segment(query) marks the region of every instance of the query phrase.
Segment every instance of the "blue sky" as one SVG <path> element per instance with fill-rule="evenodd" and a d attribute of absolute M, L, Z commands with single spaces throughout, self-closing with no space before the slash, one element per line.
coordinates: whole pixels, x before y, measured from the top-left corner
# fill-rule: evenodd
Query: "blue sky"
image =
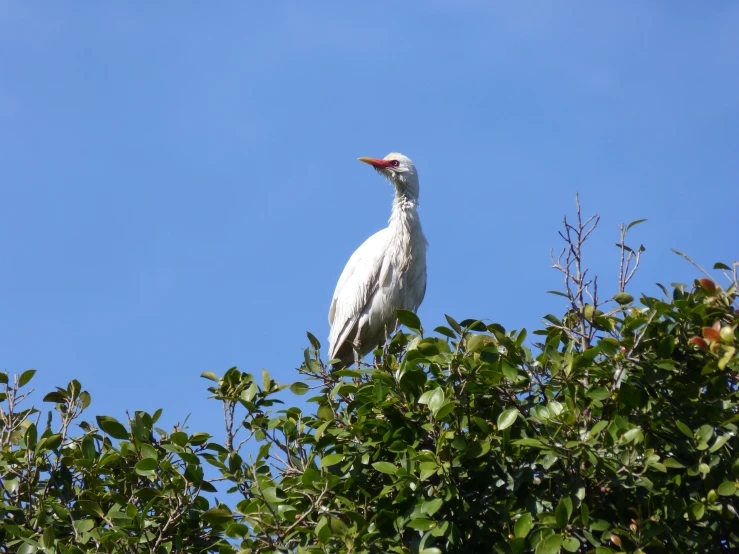
<path fill-rule="evenodd" d="M 264 366 L 281 382 L 293 382 L 309 330 L 326 342 L 328 307 L 337 278 L 353 250 L 387 222 L 392 194 L 390 185 L 355 158 L 401 151 L 415 160 L 421 179 L 421 217 L 429 242 L 427 295 L 419 313 L 428 330 L 443 322 L 443 316 L 486 318 L 512 328 L 535 328 L 544 314 L 563 312 L 562 299 L 544 293 L 561 285 L 547 258 L 564 214 L 572 214 L 577 191 L 586 213 L 598 212 L 603 220 L 586 253 L 606 295 L 617 275 L 617 223 L 647 217 L 632 239 L 648 248 L 631 292 L 659 293 L 654 282 L 691 281 L 697 272 L 669 248 L 684 250 L 705 266 L 738 257 L 737 182 L 739 167 L 739 4 L 727 2 L 573 3 L 413 2 L 163 2 L 61 3 L 7 2 L 0 4 L 0 291 L 0 368 L 14 372 L 36 367 L 40 391 L 78 378 L 93 395 L 92 412 L 123 418 L 125 410 L 165 408 L 165 424 L 191 414 L 191 429 L 218 432 L 221 416 L 198 375 L 207 369 L 220 373 L 234 364 L 257 375 Z"/>

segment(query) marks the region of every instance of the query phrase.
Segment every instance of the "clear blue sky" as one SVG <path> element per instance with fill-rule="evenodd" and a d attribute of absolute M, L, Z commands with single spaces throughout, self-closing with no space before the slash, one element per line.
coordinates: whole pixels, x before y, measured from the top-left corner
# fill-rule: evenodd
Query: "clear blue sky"
<path fill-rule="evenodd" d="M 547 258 L 564 214 L 572 214 L 578 190 L 586 213 L 598 211 L 603 219 L 588 252 L 594 269 L 603 276 L 602 292 L 612 291 L 617 269 L 617 223 L 647 217 L 632 239 L 647 246 L 642 271 L 631 292 L 659 293 L 653 282 L 690 281 L 697 273 L 669 248 L 684 250 L 706 266 L 739 256 L 739 3 L 669 2 L 598 3 L 450 1 L 398 2 L 4 2 L 0 5 L 0 368 L 15 372 L 36 367 L 39 390 L 78 378 L 93 395 L 92 412 L 124 418 L 124 410 L 164 408 L 167 424 L 192 412 L 191 429 L 217 431 L 221 416 L 198 375 L 207 369 L 220 373 L 232 365 L 258 374 L 264 366 L 281 382 L 293 382 L 308 329 L 325 342 L 328 306 L 338 276 L 352 251 L 387 222 L 391 199 L 391 186 L 355 158 L 399 151 L 414 159 L 421 177 L 421 217 L 429 241 L 427 297 L 419 313 L 429 330 L 443 321 L 443 315 L 494 319 L 509 328 L 536 327 L 545 313 L 562 313 L 563 299 L 544 293 L 561 285 Z"/>

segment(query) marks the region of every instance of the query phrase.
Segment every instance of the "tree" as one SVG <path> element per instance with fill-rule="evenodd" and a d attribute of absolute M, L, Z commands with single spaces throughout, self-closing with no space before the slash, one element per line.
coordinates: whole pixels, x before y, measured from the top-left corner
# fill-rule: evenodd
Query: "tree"
<path fill-rule="evenodd" d="M 581 247 L 598 220 L 581 221 L 578 210 L 577 222 L 564 224 L 565 253 L 553 262 L 563 274 L 569 310 L 560 318 L 547 314 L 544 328 L 529 333 L 478 320 L 448 321 L 428 337 L 414 313 L 399 311 L 398 317 L 408 330 L 395 333 L 367 367 L 331 371 L 320 355 L 320 343 L 312 336 L 299 370 L 303 380 L 290 386 L 292 393 L 307 394 L 310 410 L 280 406 L 284 388 L 264 372 L 260 382 L 233 367 L 220 376 L 207 372 L 212 397 L 222 405 L 227 437 L 222 445 L 207 434 L 155 428 L 159 414 L 136 413 L 125 425 L 105 416 L 81 424 L 83 435 L 70 435 L 71 422 L 81 419 L 90 397 L 75 380 L 43 398 L 57 406 L 59 428 L 39 428 L 40 411 L 19 408 L 32 371 L 4 384 L 0 455 L 3 488 L 0 503 L 0 552 L 243 552 L 420 553 L 485 552 L 549 554 L 559 552 L 735 552 L 739 547 L 739 495 L 737 266 L 715 265 L 729 277 L 725 288 L 707 275 L 691 285 L 675 284 L 661 299 L 642 295 L 637 303 L 625 289 L 643 250 L 626 247 L 626 234 L 637 222 L 621 228 L 619 290 L 606 303 L 598 299 L 597 280 L 587 278 Z M 225 485 L 226 502 L 213 501 L 214 484 Z M 204 465 L 217 469 L 217 478 L 205 479 Z M 254 455 L 246 456 L 243 445 L 255 443 Z"/>

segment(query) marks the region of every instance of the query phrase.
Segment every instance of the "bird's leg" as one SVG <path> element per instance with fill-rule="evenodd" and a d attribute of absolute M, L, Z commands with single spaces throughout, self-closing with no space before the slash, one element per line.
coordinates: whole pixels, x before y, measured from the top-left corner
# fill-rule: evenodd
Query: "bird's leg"
<path fill-rule="evenodd" d="M 394 330 L 390 333 L 388 332 L 389 328 L 385 325 L 385 337 L 386 341 L 385 342 L 387 343 L 389 339 L 391 334 L 393 334 L 395 334 L 398 330 L 400 326 L 400 322 L 396 319 Z"/>
<path fill-rule="evenodd" d="M 357 370 L 361 370 L 360 363 L 360 356 L 359 352 L 361 351 L 361 342 L 358 336 L 354 339 L 354 344 L 356 348 L 354 350 L 355 361 L 357 369 Z"/>

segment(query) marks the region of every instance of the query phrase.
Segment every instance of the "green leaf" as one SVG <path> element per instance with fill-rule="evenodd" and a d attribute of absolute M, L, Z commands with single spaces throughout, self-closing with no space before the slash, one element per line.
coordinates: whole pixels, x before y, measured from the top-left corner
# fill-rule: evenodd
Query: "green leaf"
<path fill-rule="evenodd" d="M 533 527 L 533 522 L 532 515 L 526 511 L 516 522 L 514 528 L 514 534 L 516 538 L 525 538 Z"/>
<path fill-rule="evenodd" d="M 419 319 L 416 314 L 408 310 L 398 309 L 396 311 L 396 315 L 399 322 L 404 325 L 408 328 L 414 331 L 420 331 L 421 327 L 421 323 Z"/>
<path fill-rule="evenodd" d="M 618 351 L 620 345 L 618 341 L 610 337 L 605 337 L 598 342 L 598 346 L 603 354 L 607 356 L 611 356 L 615 355 Z"/>
<path fill-rule="evenodd" d="M 188 437 L 186 433 L 181 431 L 177 431 L 172 433 L 169 437 L 172 442 L 178 446 L 183 447 L 187 445 L 188 441 Z"/>
<path fill-rule="evenodd" d="M 573 552 L 573 553 L 577 552 L 580 547 L 580 542 L 577 538 L 573 537 L 568 538 L 563 540 L 562 547 L 569 552 Z"/>
<path fill-rule="evenodd" d="M 38 543 L 32 539 L 26 538 L 25 537 L 25 541 L 16 552 L 16 554 L 35 554 L 38 550 Z"/>
<path fill-rule="evenodd" d="M 76 505 L 88 514 L 99 517 L 104 517 L 104 513 L 101 507 L 97 502 L 86 500 L 78 500 Z"/>
<path fill-rule="evenodd" d="M 587 397 L 596 400 L 604 400 L 611 396 L 611 391 L 604 387 L 600 387 L 589 390 L 586 394 Z"/>
<path fill-rule="evenodd" d="M 602 420 L 595 423 L 588 433 L 588 438 L 593 438 L 597 436 L 604 428 L 608 426 L 609 422 L 606 420 Z"/>
<path fill-rule="evenodd" d="M 572 500 L 568 497 L 563 497 L 558 504 L 555 510 L 555 517 L 558 527 L 562 529 L 566 528 L 572 513 L 573 507 Z"/>
<path fill-rule="evenodd" d="M 203 372 L 200 376 L 203 378 L 208 379 L 217 383 L 219 379 L 215 373 L 210 371 L 205 371 L 207 372 Z"/>
<path fill-rule="evenodd" d="M 723 481 L 718 487 L 717 491 L 719 495 L 724 496 L 732 496 L 736 493 L 738 488 L 736 482 L 730 481 Z"/>
<path fill-rule="evenodd" d="M 438 420 L 442 420 L 453 411 L 456 406 L 455 403 L 447 400 L 446 402 L 439 407 L 439 409 L 434 412 L 434 417 Z"/>
<path fill-rule="evenodd" d="M 255 382 L 251 382 L 248 388 L 241 393 L 240 398 L 246 402 L 251 402 L 254 398 L 258 392 L 258 386 Z"/>
<path fill-rule="evenodd" d="M 554 535 L 551 535 L 541 540 L 536 547 L 535 554 L 558 554 L 560 551 L 562 541 L 562 537 L 559 533 Z"/>
<path fill-rule="evenodd" d="M 211 524 L 216 525 L 222 525 L 232 520 L 234 516 L 228 507 L 221 505 L 221 506 L 214 508 L 208 510 L 202 514 L 202 519 Z"/>
<path fill-rule="evenodd" d="M 123 425 L 114 418 L 107 416 L 97 416 L 96 419 L 98 424 L 101 429 L 112 437 L 118 439 L 127 439 L 130 437 L 129 433 Z"/>
<path fill-rule="evenodd" d="M 626 228 L 626 232 L 634 226 L 643 222 L 647 221 L 647 219 L 640 219 L 630 222 Z"/>
<path fill-rule="evenodd" d="M 74 520 L 74 526 L 77 532 L 81 534 L 81 533 L 85 533 L 90 531 L 94 528 L 95 524 L 94 520 L 90 519 L 84 519 L 80 520 Z"/>
<path fill-rule="evenodd" d="M 685 468 L 686 466 L 681 463 L 674 458 L 666 458 L 662 462 L 665 467 L 670 468 L 675 468 L 679 469 L 681 468 Z"/>
<path fill-rule="evenodd" d="M 517 439 L 511 443 L 517 446 L 526 446 L 543 447 L 545 446 L 540 439 L 528 438 L 523 439 Z"/>
<path fill-rule="evenodd" d="M 705 505 L 700 502 L 694 502 L 689 506 L 688 511 L 690 518 L 695 521 L 698 521 L 702 519 L 705 513 Z"/>
<path fill-rule="evenodd" d="M 329 467 L 335 465 L 339 463 L 344 459 L 344 455 L 340 453 L 336 453 L 334 454 L 330 454 L 325 456 L 321 458 L 321 462 L 320 467 Z"/>
<path fill-rule="evenodd" d="M 61 445 L 62 441 L 62 434 L 53 434 L 41 440 L 39 444 L 40 448 L 42 445 L 45 450 L 55 450 Z"/>
<path fill-rule="evenodd" d="M 25 437 L 26 447 L 30 450 L 35 450 L 38 435 L 35 423 L 31 423 L 26 430 Z"/>
<path fill-rule="evenodd" d="M 713 267 L 713 269 L 727 270 L 731 270 L 731 268 L 727 265 L 723 263 L 719 262 L 716 262 Z"/>
<path fill-rule="evenodd" d="M 6 372 L 0 372 L 0 384 L 8 384 L 9 380 L 8 375 Z"/>
<path fill-rule="evenodd" d="M 462 331 L 460 324 L 455 321 L 451 316 L 445 314 L 445 317 L 451 328 L 459 335 L 461 335 Z"/>
<path fill-rule="evenodd" d="M 361 377 L 363 373 L 368 373 L 371 371 L 363 370 L 360 371 L 347 369 L 343 369 L 341 370 L 333 371 L 332 376 L 340 377 L 344 377 L 357 378 Z"/>
<path fill-rule="evenodd" d="M 499 415 L 497 419 L 497 424 L 498 430 L 503 430 L 513 425 L 516 420 L 518 416 L 518 409 L 514 408 L 506 410 Z"/>
<path fill-rule="evenodd" d="M 581 511 L 581 519 L 584 526 L 589 526 L 589 510 L 588 505 L 584 502 L 583 502 L 580 507 Z"/>
<path fill-rule="evenodd" d="M 307 384 L 300 382 L 294 382 L 290 387 L 291 392 L 297 395 L 303 395 L 309 391 L 309 387 Z"/>
<path fill-rule="evenodd" d="M 334 421 L 334 412 L 329 406 L 325 405 L 321 405 L 317 410 L 316 415 L 321 419 L 329 421 Z"/>
<path fill-rule="evenodd" d="M 328 426 L 332 424 L 334 422 L 329 420 L 330 421 L 326 421 L 319 426 L 316 430 L 314 434 L 314 437 L 315 441 L 319 441 L 328 427 Z"/>
<path fill-rule="evenodd" d="M 87 391 L 83 391 L 80 393 L 79 400 L 81 409 L 84 410 L 90 405 L 91 401 L 91 396 Z"/>
<path fill-rule="evenodd" d="M 156 460 L 158 459 L 158 453 L 156 449 L 152 446 L 148 444 L 141 444 L 141 453 L 143 458 L 150 458 Z"/>
<path fill-rule="evenodd" d="M 428 401 L 428 407 L 431 412 L 434 413 L 439 409 L 444 402 L 445 397 L 443 389 L 441 387 L 437 387 L 430 395 Z"/>
<path fill-rule="evenodd" d="M 20 481 L 18 477 L 13 477 L 4 480 L 4 488 L 11 494 L 15 493 L 18 488 Z"/>
<path fill-rule="evenodd" d="M 148 476 L 156 470 L 158 466 L 157 460 L 152 458 L 145 458 L 136 463 L 135 468 L 136 473 L 144 476 Z"/>
<path fill-rule="evenodd" d="M 331 534 L 331 530 L 328 523 L 328 519 L 326 516 L 322 516 L 319 521 L 315 528 L 315 532 L 316 536 L 321 543 L 325 544 L 330 540 Z"/>
<path fill-rule="evenodd" d="M 725 434 L 717 437 L 713 445 L 709 448 L 709 452 L 711 453 L 715 452 L 724 446 L 729 439 L 731 435 Z"/>
<path fill-rule="evenodd" d="M 307 332 L 307 337 L 311 345 L 314 350 L 320 350 L 321 346 L 320 342 L 318 340 L 314 335 L 309 332 Z"/>
<path fill-rule="evenodd" d="M 439 326 L 434 329 L 434 331 L 449 338 L 454 339 L 458 336 L 450 329 L 444 326 Z"/>
<path fill-rule="evenodd" d="M 54 541 L 56 535 L 55 530 L 53 526 L 47 526 L 44 530 L 42 537 L 42 543 L 47 550 L 53 551 Z"/>
<path fill-rule="evenodd" d="M 431 516 L 439 510 L 443 504 L 443 500 L 439 498 L 436 498 L 431 500 L 424 502 L 421 507 L 421 511 Z"/>
<path fill-rule="evenodd" d="M 427 531 L 432 529 L 436 527 L 436 523 L 432 520 L 427 519 L 423 518 L 417 518 L 419 519 L 414 519 L 407 523 L 406 526 L 412 529 L 422 531 Z"/>
<path fill-rule="evenodd" d="M 264 488 L 262 492 L 265 501 L 272 504 L 277 504 L 283 502 L 287 499 L 287 495 L 283 491 L 277 487 L 272 486 Z"/>
<path fill-rule="evenodd" d="M 36 370 L 34 369 L 30 369 L 23 372 L 22 372 L 19 378 L 19 387 L 23 387 L 24 386 L 32 379 L 36 372 Z"/>
<path fill-rule="evenodd" d="M 599 519 L 592 522 L 589 527 L 591 531 L 604 531 L 611 528 L 611 524 L 605 520 Z"/>
<path fill-rule="evenodd" d="M 632 303 L 634 299 L 632 295 L 624 292 L 620 292 L 614 296 L 614 300 L 621 305 L 627 305 Z"/>
<path fill-rule="evenodd" d="M 687 437 L 692 440 L 694 437 L 694 435 L 691 429 L 681 421 L 678 420 L 675 422 L 679 430 Z"/>
<path fill-rule="evenodd" d="M 43 397 L 42 402 L 67 403 L 67 398 L 66 394 L 60 391 L 55 391 L 47 394 Z"/>
<path fill-rule="evenodd" d="M 212 436 L 208 434 L 203 432 L 196 432 L 190 437 L 189 441 L 191 445 L 200 445 L 208 441 Z"/>
<path fill-rule="evenodd" d="M 95 442 L 94 437 L 90 435 L 87 435 L 83 437 L 81 444 L 81 450 L 84 457 L 89 460 L 94 460 L 97 458 L 97 454 L 95 446 Z"/>
<path fill-rule="evenodd" d="M 380 461 L 372 464 L 372 466 L 379 472 L 391 475 L 395 475 L 398 468 L 393 464 L 389 462 Z"/>

